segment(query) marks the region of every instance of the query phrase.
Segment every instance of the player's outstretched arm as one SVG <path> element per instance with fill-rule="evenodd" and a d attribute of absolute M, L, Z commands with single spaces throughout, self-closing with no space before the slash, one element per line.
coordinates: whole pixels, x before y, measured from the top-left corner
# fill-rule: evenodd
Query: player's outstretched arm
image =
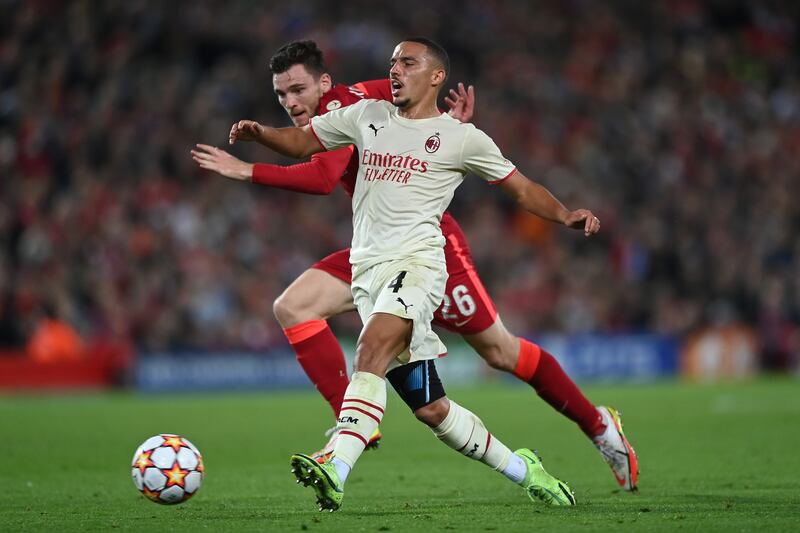
<path fill-rule="evenodd" d="M 283 155 L 295 158 L 302 158 L 325 150 L 323 146 L 319 143 L 311 130 L 310 126 L 298 127 L 275 128 L 263 125 L 251 120 L 243 120 L 234 123 L 229 134 L 229 144 L 234 144 L 237 140 L 257 142 Z"/>
<path fill-rule="evenodd" d="M 544 187 L 527 178 L 520 171 L 515 171 L 509 178 L 502 182 L 501 187 L 516 200 L 521 207 L 534 214 L 551 221 L 563 224 L 574 229 L 582 229 L 585 235 L 589 236 L 598 232 L 600 228 L 599 219 L 588 209 L 569 210 Z"/>
<path fill-rule="evenodd" d="M 230 178 L 307 194 L 328 194 L 333 191 L 344 173 L 353 152 L 352 147 L 318 154 L 309 162 L 286 166 L 262 163 L 251 164 L 240 160 L 226 151 L 210 145 L 199 144 L 191 152 L 193 158 L 201 168 L 208 169 Z"/>

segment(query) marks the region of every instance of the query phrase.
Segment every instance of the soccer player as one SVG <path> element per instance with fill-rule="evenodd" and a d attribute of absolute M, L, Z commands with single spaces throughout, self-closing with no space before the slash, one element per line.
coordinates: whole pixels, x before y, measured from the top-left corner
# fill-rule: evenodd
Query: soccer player
<path fill-rule="evenodd" d="M 432 361 L 447 351 L 431 328 L 432 317 L 443 298 L 447 275 L 440 224 L 443 212 L 466 173 L 473 172 L 505 189 L 523 208 L 546 219 L 582 230 L 588 236 L 599 231 L 599 221 L 588 209 L 568 210 L 541 186 L 527 179 L 505 158 L 487 135 L 440 112 L 435 103 L 450 66 L 445 50 L 426 38 L 406 39 L 396 47 L 391 62 L 392 104 L 382 100 L 365 100 L 314 118 L 308 126 L 278 129 L 243 120 L 232 126 L 229 141 L 254 140 L 280 153 L 299 158 L 324 150 L 356 146 L 361 160 L 353 198 L 352 297 L 364 324 L 356 349 L 355 371 L 344 397 L 338 420 L 339 433 L 331 460 L 321 464 L 301 453 L 292 457 L 293 471 L 299 480 L 314 486 L 320 508 L 338 509 L 342 502 L 344 483 L 383 415 L 386 403 L 385 375 L 402 364 L 414 369 L 401 382 L 401 395 L 408 401 L 418 382 L 437 383 L 436 387 L 425 386 L 425 404 L 415 410 L 439 438 L 449 446 L 488 465 L 525 487 L 529 495 L 551 504 L 574 505 L 573 493 L 565 484 L 546 473 L 536 455 L 525 449 L 513 453 L 489 432 L 477 416 L 446 398 Z"/>
<path fill-rule="evenodd" d="M 441 223 L 448 277 L 443 303 L 434 314 L 434 323 L 461 334 L 491 366 L 510 372 L 532 386 L 554 408 L 576 422 L 602 453 L 620 485 L 629 490 L 635 489 L 638 468 L 635 454 L 622 433 L 618 413 L 612 408 L 594 408 L 550 354 L 525 339 L 515 337 L 505 329 L 475 271 L 464 236 L 454 219 L 445 211 Z M 353 309 L 350 280 L 349 250 L 342 250 L 327 257 L 302 274 L 275 302 L 275 312 L 305 371 L 338 415 L 348 383 L 343 353 L 325 320 L 331 316 Z M 364 98 L 391 99 L 389 80 L 362 82 L 350 87 L 333 84 L 323 65 L 321 52 L 311 40 L 285 44 L 269 62 L 276 94 L 296 126 L 305 126 L 313 116 L 358 102 Z M 313 155 L 311 162 L 286 167 L 242 162 L 224 151 L 207 145 L 198 145 L 193 157 L 202 166 L 225 176 L 307 193 L 327 194 L 340 182 L 349 194 L 353 193 L 359 158 L 351 147 Z M 461 86 L 445 100 L 451 107 L 451 116 L 464 120 L 471 118 L 472 94 Z M 330 456 L 338 434 L 335 430 L 327 445 L 314 456 L 322 462 Z M 372 445 L 380 434 L 377 429 L 368 442 Z"/>

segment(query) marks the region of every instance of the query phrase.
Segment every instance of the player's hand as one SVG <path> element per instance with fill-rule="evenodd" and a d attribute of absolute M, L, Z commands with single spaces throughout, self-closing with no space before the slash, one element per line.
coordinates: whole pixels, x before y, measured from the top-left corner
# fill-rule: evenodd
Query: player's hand
<path fill-rule="evenodd" d="M 255 121 L 247 120 L 242 120 L 233 124 L 229 136 L 229 144 L 233 145 L 237 140 L 244 141 L 258 141 L 264 129 L 262 125 Z"/>
<path fill-rule="evenodd" d="M 565 225 L 573 229 L 583 229 L 585 236 L 589 236 L 595 234 L 600 230 L 600 221 L 591 211 L 584 209 L 579 209 L 574 211 L 569 212 L 564 221 Z"/>
<path fill-rule="evenodd" d="M 466 90 L 464 84 L 459 82 L 458 85 L 458 93 L 455 89 L 450 89 L 449 95 L 444 99 L 449 108 L 448 114 L 461 122 L 470 122 L 473 116 L 474 110 L 474 100 L 475 102 L 474 88 L 471 84 Z"/>
<path fill-rule="evenodd" d="M 238 180 L 247 181 L 251 180 L 253 165 L 242 161 L 223 150 L 213 146 L 202 144 L 197 144 L 195 149 L 191 151 L 193 160 L 202 168 L 216 172 L 226 177 Z"/>

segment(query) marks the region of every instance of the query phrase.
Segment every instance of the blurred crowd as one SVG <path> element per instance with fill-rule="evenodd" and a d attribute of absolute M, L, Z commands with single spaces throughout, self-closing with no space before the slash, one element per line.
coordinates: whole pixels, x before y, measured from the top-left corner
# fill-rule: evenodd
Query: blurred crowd
<path fill-rule="evenodd" d="M 494 138 L 507 157 L 573 207 L 591 207 L 603 222 L 600 236 L 590 239 L 516 211 L 508 199 L 472 177 L 457 192 L 451 209 L 466 231 L 479 271 L 507 324 L 513 332 L 651 332 L 685 335 L 709 324 L 746 323 L 758 330 L 766 359 L 779 366 L 800 351 L 800 62 L 800 4 L 794 2 L 667 0 L 649 2 L 549 1 L 514 2 L 466 0 L 454 5 L 443 0 L 409 0 L 375 7 L 374 2 L 294 2 L 0 1 L 0 344 L 23 346 L 46 318 L 69 325 L 84 339 L 114 339 L 142 349 L 265 349 L 285 341 L 272 315 L 272 301 L 288 283 L 319 258 L 350 242 L 350 202 L 340 189 L 328 197 L 310 197 L 233 182 L 196 168 L 188 153 L 196 141 L 224 146 L 231 123 L 245 117 L 280 126 L 289 123 L 273 94 L 267 64 L 272 52 L 289 39 L 313 38 L 321 45 L 335 81 L 349 83 L 386 76 L 391 49 L 406 35 L 427 35 L 442 43 L 452 55 L 451 86 L 461 80 L 476 85 L 476 124 Z M 232 152 L 244 159 L 288 163 L 255 146 L 237 146 Z M 334 322 L 339 331 L 356 332 L 360 324 L 354 314 Z"/>

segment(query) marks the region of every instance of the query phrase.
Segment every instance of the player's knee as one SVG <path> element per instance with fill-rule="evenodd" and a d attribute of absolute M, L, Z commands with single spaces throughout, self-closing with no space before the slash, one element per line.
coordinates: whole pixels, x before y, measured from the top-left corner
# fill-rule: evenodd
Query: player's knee
<path fill-rule="evenodd" d="M 410 335 L 410 322 L 406 324 L 398 321 L 376 322 L 371 318 L 358 340 L 356 346 L 356 352 L 355 369 L 359 371 L 366 371 L 379 375 L 383 375 L 392 359 L 402 353 L 407 346 Z"/>
<path fill-rule="evenodd" d="M 279 323 L 284 329 L 295 325 L 299 322 L 297 318 L 297 314 L 295 304 L 290 295 L 284 292 L 276 298 L 273 303 L 273 313 Z"/>
<path fill-rule="evenodd" d="M 439 426 L 444 421 L 448 414 L 450 405 L 447 398 L 443 397 L 429 404 L 419 408 L 414 411 L 416 418 L 427 425 L 432 428 Z"/>
<path fill-rule="evenodd" d="M 380 339 L 369 336 L 363 336 L 357 341 L 356 350 L 356 355 L 354 363 L 354 367 L 356 371 L 365 371 L 375 373 L 380 359 L 380 355 L 383 348 L 383 344 Z"/>
<path fill-rule="evenodd" d="M 273 303 L 273 312 L 276 318 L 283 328 L 288 328 L 307 321 L 312 320 L 326 319 L 310 305 L 300 296 L 298 296 L 289 288 L 282 293 Z"/>

